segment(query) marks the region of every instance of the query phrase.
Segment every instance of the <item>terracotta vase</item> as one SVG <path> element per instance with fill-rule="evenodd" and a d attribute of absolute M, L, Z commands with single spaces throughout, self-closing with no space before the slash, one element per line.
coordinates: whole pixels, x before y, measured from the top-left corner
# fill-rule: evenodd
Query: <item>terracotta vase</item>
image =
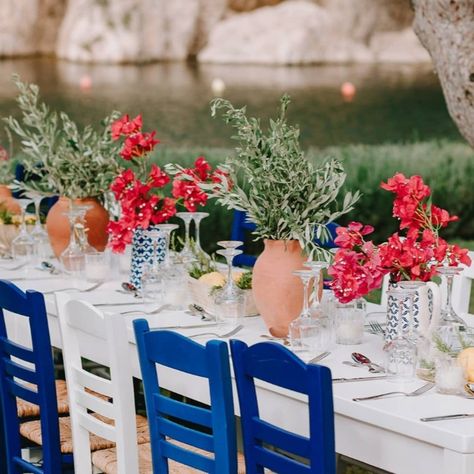
<path fill-rule="evenodd" d="M 254 266 L 252 284 L 254 298 L 258 310 L 265 322 L 271 334 L 278 337 L 285 337 L 288 333 L 288 325 L 300 314 L 303 304 L 303 286 L 300 278 L 291 274 L 295 270 L 302 269 L 306 259 L 301 249 L 299 242 L 295 240 L 286 241 L 276 240 L 265 240 L 265 247 L 263 252 L 258 258 Z"/>
<path fill-rule="evenodd" d="M 0 204 L 6 208 L 10 212 L 14 214 L 21 214 L 21 208 L 17 202 L 12 196 L 11 190 L 5 185 L 0 185 Z"/>
<path fill-rule="evenodd" d="M 46 223 L 47 230 L 55 257 L 59 257 L 68 245 L 70 240 L 70 227 L 67 213 L 70 207 L 70 198 L 60 197 L 50 210 L 47 216 Z M 100 251 L 104 250 L 108 241 L 108 235 L 106 231 L 107 225 L 109 221 L 109 214 L 101 204 L 95 198 L 87 198 L 85 199 L 78 199 L 73 202 L 76 204 L 83 204 L 92 206 L 85 215 L 85 224 L 88 231 L 88 241 L 90 245 Z"/>

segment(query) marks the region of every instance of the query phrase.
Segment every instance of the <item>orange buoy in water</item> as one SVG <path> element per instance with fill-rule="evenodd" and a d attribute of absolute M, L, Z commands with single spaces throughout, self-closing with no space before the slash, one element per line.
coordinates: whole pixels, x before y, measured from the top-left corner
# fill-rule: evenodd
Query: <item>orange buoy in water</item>
<path fill-rule="evenodd" d="M 344 100 L 349 102 L 352 101 L 355 96 L 356 92 L 356 88 L 355 85 L 350 82 L 344 82 L 341 86 L 341 94 Z"/>
<path fill-rule="evenodd" d="M 92 80 L 90 76 L 86 74 L 81 77 L 79 82 L 79 86 L 81 90 L 87 90 L 91 89 L 92 85 Z"/>

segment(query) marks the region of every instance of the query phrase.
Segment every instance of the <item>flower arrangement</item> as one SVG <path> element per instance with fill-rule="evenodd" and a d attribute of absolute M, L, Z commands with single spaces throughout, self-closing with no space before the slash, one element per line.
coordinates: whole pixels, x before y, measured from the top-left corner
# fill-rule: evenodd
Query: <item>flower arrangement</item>
<path fill-rule="evenodd" d="M 111 189 L 116 199 L 120 204 L 121 214 L 118 220 L 109 222 L 108 231 L 111 236 L 111 246 L 114 252 L 123 252 L 127 244 L 132 242 L 134 230 L 140 227 L 146 230 L 149 226 L 165 222 L 176 214 L 176 205 L 182 205 L 189 211 L 195 211 L 198 207 L 206 204 L 208 196 L 199 186 L 203 183 L 211 183 L 219 181 L 220 171 L 212 169 L 203 156 L 197 157 L 193 168 L 181 169 L 177 171 L 171 186 L 171 197 L 166 195 L 167 191 L 166 186 L 171 183 L 170 176 L 156 164 L 149 164 L 150 153 L 154 150 L 159 141 L 156 137 L 156 132 L 146 132 L 142 131 L 143 121 L 140 114 L 132 120 L 127 114 L 111 124 L 111 135 L 113 140 L 118 143 L 123 141 L 120 152 L 122 159 L 128 163 L 128 167 L 122 169 L 111 185 Z"/>
<path fill-rule="evenodd" d="M 373 227 L 352 221 L 347 227 L 338 227 L 335 242 L 339 247 L 328 272 L 333 278 L 331 286 L 336 296 L 343 304 L 365 295 L 381 286 L 384 275 L 390 273 L 391 283 L 403 280 L 414 280 L 427 281 L 437 274 L 437 269 L 442 265 L 456 266 L 462 263 L 470 265 L 469 251 L 453 244 L 449 244 L 439 235 L 440 230 L 459 218 L 431 203 L 431 191 L 420 176 L 405 177 L 402 173 L 398 173 L 381 185 L 382 189 L 394 193 L 393 216 L 399 220 L 399 231 L 390 236 L 386 242 L 376 245 L 371 241 L 366 241 L 365 236 L 373 232 Z"/>
<path fill-rule="evenodd" d="M 118 147 L 111 136 L 110 127 L 119 115 L 118 112 L 113 112 L 102 121 L 102 130 L 98 132 L 88 125 L 81 131 L 65 112 L 58 113 L 49 109 L 45 103 L 40 102 L 38 86 L 22 82 L 17 75 L 12 79 L 19 90 L 17 102 L 23 116 L 19 121 L 11 116 L 5 119 L 8 129 L 21 140 L 22 151 L 26 158 L 22 160 L 25 170 L 25 181 L 16 185 L 21 189 L 38 191 L 45 195 L 61 195 L 72 199 L 93 198 L 101 198 L 118 172 L 118 164 L 116 158 Z"/>
<path fill-rule="evenodd" d="M 308 255 L 327 259 L 331 256 L 314 241 L 316 237 L 324 242 L 330 238 L 326 225 L 351 210 L 359 197 L 359 193 L 346 193 L 341 208 L 337 208 L 337 197 L 346 177 L 342 165 L 333 159 L 317 168 L 306 159 L 300 147 L 298 127 L 290 126 L 286 120 L 286 113 L 290 100 L 286 95 L 281 98 L 279 117 L 271 121 L 268 131 L 262 130 L 259 119 L 247 117 L 245 108 L 237 109 L 228 101 L 221 98 L 214 99 L 212 103 L 212 115 L 215 116 L 218 110 L 224 110 L 224 119 L 234 127 L 239 146 L 236 150 L 236 156 L 227 158 L 222 168 L 228 173 L 228 177 L 214 184 L 213 194 L 221 204 L 228 208 L 246 211 L 249 219 L 256 224 L 255 236 L 260 239 L 283 240 L 297 240 Z"/>

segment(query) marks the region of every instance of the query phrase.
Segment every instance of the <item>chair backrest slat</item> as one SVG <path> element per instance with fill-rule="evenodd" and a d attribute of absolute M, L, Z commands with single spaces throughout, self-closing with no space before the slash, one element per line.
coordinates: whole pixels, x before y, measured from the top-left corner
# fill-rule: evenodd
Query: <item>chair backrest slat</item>
<path fill-rule="evenodd" d="M 184 464 L 192 466 L 207 473 L 213 473 L 220 474 L 220 472 L 215 470 L 214 460 L 212 458 L 208 458 L 183 448 L 167 442 L 160 442 L 160 451 L 165 458 L 175 459 Z M 162 471 L 156 470 L 154 465 L 154 473 L 158 473 Z"/>
<path fill-rule="evenodd" d="M 266 342 L 256 344 L 250 347 L 241 341 L 231 340 L 232 355 L 239 399 L 247 474 L 262 473 L 264 468 L 281 473 L 296 474 L 335 474 L 334 415 L 332 396 L 332 383 L 330 370 L 322 366 L 305 364 L 294 354 L 279 344 Z M 309 412 L 309 438 L 289 432 L 262 420 L 259 416 L 259 410 L 254 378 L 307 395 Z"/>
<path fill-rule="evenodd" d="M 175 417 L 185 421 L 192 422 L 199 425 L 210 428 L 212 427 L 212 419 L 210 411 L 201 407 L 197 407 L 177 401 L 160 394 L 154 394 L 155 405 L 158 412 L 162 415 Z"/>
<path fill-rule="evenodd" d="M 4 364 L 5 362 L 5 370 L 7 374 L 18 379 L 28 382 L 32 384 L 37 385 L 38 381 L 38 377 L 37 376 L 36 371 L 22 365 L 14 361 L 5 359 Z"/>
<path fill-rule="evenodd" d="M 53 361 L 46 310 L 43 294 L 29 290 L 24 292 L 12 283 L 5 280 L 0 280 L 0 401 L 3 417 L 7 456 L 5 464 L 9 472 L 18 472 L 19 468 L 28 472 L 58 474 L 62 471 L 62 460 L 59 441 L 59 430 Z M 21 440 L 19 430 L 20 421 L 17 410 L 17 397 L 39 406 L 41 425 L 43 463 L 40 468 L 21 458 Z M 31 336 L 31 349 L 19 344 L 10 337 L 7 331 L 6 312 L 8 312 L 8 322 L 14 325 L 16 321 L 27 322 Z M 15 378 L 34 383 L 34 389 L 18 383 Z"/>
<path fill-rule="evenodd" d="M 309 458 L 310 454 L 310 444 L 308 438 L 287 431 L 270 424 L 260 419 L 253 419 L 253 434 L 256 440 L 262 440 L 269 444 L 292 453 L 301 457 Z"/>
<path fill-rule="evenodd" d="M 86 371 L 79 367 L 71 366 L 70 371 L 73 375 L 78 385 L 87 389 L 95 391 L 105 396 L 112 397 L 113 392 L 113 388 L 110 380 L 105 379 L 94 374 Z"/>
<path fill-rule="evenodd" d="M 117 474 L 138 474 L 138 454 L 136 428 L 136 420 L 132 376 L 128 352 L 128 336 L 125 321 L 120 314 L 104 314 L 85 301 L 73 300 L 67 294 L 57 293 L 56 298 L 63 344 L 64 359 L 70 404 L 70 411 L 74 448 L 74 471 L 82 474 L 93 473 L 88 434 L 93 433 L 116 443 L 117 455 Z M 92 336 L 106 348 L 106 360 L 94 361 L 110 367 L 110 381 L 83 370 L 81 358 L 85 353 Z M 111 402 L 101 399 L 85 390 L 92 390 L 112 398 Z M 115 424 L 108 424 L 100 419 L 101 414 Z"/>
<path fill-rule="evenodd" d="M 214 452 L 214 438 L 210 435 L 184 426 L 166 418 L 163 418 L 160 423 L 160 433 L 166 437 L 177 440 L 209 452 Z"/>
<path fill-rule="evenodd" d="M 93 433 L 101 437 L 114 442 L 116 441 L 116 430 L 114 426 L 107 424 L 100 420 L 96 418 L 91 414 L 82 412 L 77 414 L 77 419 L 81 426 L 86 429 L 89 433 Z M 76 458 L 78 454 L 76 450 Z"/>
<path fill-rule="evenodd" d="M 144 387 L 147 410 L 149 420 L 154 474 L 166 472 L 169 458 L 197 469 L 222 474 L 237 473 L 235 426 L 228 349 L 224 341 L 209 341 L 205 347 L 177 333 L 163 330 L 150 330 L 146 319 L 134 320 L 134 326 Z M 208 379 L 210 396 L 210 408 L 189 407 L 176 400 L 165 401 L 163 393 L 160 396 L 159 371 L 160 365 Z M 188 445 L 208 451 L 211 457 L 209 458 L 174 445 L 171 441 L 165 441 L 166 437 L 180 441 Z M 190 423 L 211 428 L 212 434 L 206 434 L 204 428 L 195 428 Z M 169 421 L 168 416 L 174 418 Z"/>
<path fill-rule="evenodd" d="M 21 345 L 8 340 L 4 337 L 0 337 L 0 350 L 13 357 L 23 360 L 32 364 L 35 362 L 35 357 L 33 351 Z"/>
<path fill-rule="evenodd" d="M 39 400 L 38 392 L 30 389 L 13 380 L 6 380 L 6 386 L 8 386 L 11 394 L 16 397 L 34 404 L 39 405 L 40 401 Z"/>
<path fill-rule="evenodd" d="M 77 390 L 76 388 L 75 396 L 77 403 L 82 407 L 93 412 L 111 419 L 115 419 L 117 415 L 113 403 L 102 399 L 83 390 Z"/>

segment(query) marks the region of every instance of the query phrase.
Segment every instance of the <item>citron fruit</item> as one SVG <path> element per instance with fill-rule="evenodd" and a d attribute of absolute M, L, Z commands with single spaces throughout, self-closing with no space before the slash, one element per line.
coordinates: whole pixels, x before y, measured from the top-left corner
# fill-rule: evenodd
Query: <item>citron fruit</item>
<path fill-rule="evenodd" d="M 225 278 L 221 273 L 217 272 L 212 272 L 203 275 L 197 280 L 201 282 L 202 282 L 211 287 L 217 286 L 220 287 L 224 285 L 226 280 L 225 279 Z"/>
<path fill-rule="evenodd" d="M 464 369 L 469 382 L 474 382 L 474 347 L 470 347 L 465 349 L 460 352 L 457 358 L 460 364 Z"/>

